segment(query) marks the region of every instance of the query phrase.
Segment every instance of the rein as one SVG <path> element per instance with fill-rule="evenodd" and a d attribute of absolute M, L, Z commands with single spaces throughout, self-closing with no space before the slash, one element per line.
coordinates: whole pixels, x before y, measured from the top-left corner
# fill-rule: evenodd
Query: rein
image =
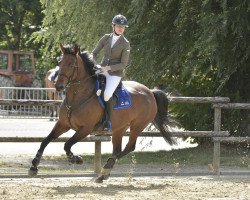
<path fill-rule="evenodd" d="M 70 125 L 72 129 L 73 127 L 71 123 L 71 119 L 70 121 L 72 112 L 72 107 L 67 101 L 67 94 L 65 100 L 66 104 L 65 106 L 67 110 L 67 114 L 69 125 L 70 123 Z M 94 92 L 91 96 L 82 102 L 81 101 L 80 105 L 88 103 L 91 99 L 95 97 L 95 96 Z M 72 102 L 74 101 L 74 97 L 76 96 L 76 92 L 74 92 L 74 94 Z"/>

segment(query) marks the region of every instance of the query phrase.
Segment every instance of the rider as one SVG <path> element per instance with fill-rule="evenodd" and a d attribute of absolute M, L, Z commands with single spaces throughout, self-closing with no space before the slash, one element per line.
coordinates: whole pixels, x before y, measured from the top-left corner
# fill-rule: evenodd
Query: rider
<path fill-rule="evenodd" d="M 129 41 L 125 38 L 123 34 L 127 26 L 128 28 L 128 23 L 126 17 L 120 14 L 113 17 L 112 24 L 113 32 L 109 34 L 106 34 L 101 38 L 92 52 L 94 60 L 95 60 L 98 53 L 104 48 L 104 55 L 100 64 L 98 67 L 98 71 L 106 77 L 106 86 L 104 91 L 105 111 L 104 131 L 112 131 L 111 116 L 113 107 L 112 102 L 112 97 L 115 90 L 119 84 L 121 80 L 124 75 L 124 70 L 128 63 L 130 51 L 130 45 Z"/>

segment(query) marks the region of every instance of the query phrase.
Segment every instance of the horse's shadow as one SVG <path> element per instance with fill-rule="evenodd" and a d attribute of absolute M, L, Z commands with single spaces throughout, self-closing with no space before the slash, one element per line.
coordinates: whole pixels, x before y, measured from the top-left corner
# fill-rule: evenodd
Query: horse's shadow
<path fill-rule="evenodd" d="M 165 182 L 158 184 L 148 183 L 145 187 L 145 183 L 144 181 L 138 185 L 137 182 L 138 181 L 134 182 L 133 181 L 129 182 L 129 178 L 128 177 L 128 181 L 120 182 L 116 184 L 111 183 L 109 184 L 108 182 L 103 184 L 94 183 L 94 181 L 88 182 L 84 182 L 83 186 L 78 185 L 63 187 L 57 186 L 53 188 L 58 194 L 63 195 L 72 195 L 83 196 L 87 194 L 89 195 L 94 194 L 104 195 L 109 196 L 113 196 L 116 194 L 123 192 L 129 192 L 133 191 L 133 192 L 145 190 L 147 191 L 154 190 L 161 190 L 167 187 L 169 187 L 169 184 Z M 89 187 L 89 183 L 94 184 L 90 186 Z M 78 183 L 81 184 L 81 182 Z M 127 185 L 122 185 L 125 184 Z"/>

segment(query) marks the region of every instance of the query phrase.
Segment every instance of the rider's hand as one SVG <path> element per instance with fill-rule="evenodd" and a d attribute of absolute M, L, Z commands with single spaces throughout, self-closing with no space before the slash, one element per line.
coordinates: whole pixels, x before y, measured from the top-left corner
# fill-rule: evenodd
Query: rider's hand
<path fill-rule="evenodd" d="M 102 73 L 103 71 L 103 73 L 108 71 L 111 70 L 110 66 L 104 66 L 106 67 L 101 67 L 100 69 Z"/>
<path fill-rule="evenodd" d="M 100 74 L 101 72 L 101 65 L 96 65 L 94 66 L 95 72 L 95 74 Z"/>

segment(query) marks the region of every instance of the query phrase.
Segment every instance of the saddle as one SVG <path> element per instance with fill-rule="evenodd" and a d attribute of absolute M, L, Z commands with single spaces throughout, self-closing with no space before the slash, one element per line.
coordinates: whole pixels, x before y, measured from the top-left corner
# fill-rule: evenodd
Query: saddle
<path fill-rule="evenodd" d="M 126 88 L 123 85 L 121 80 L 113 95 L 115 102 L 113 109 L 115 110 L 124 109 L 130 108 L 132 104 L 130 95 Z M 103 75 L 98 75 L 96 81 L 96 92 L 99 90 L 101 90 L 101 95 L 98 96 L 98 99 L 100 104 L 104 109 L 104 100 L 103 96 L 105 88 L 106 82 L 106 77 Z"/>

